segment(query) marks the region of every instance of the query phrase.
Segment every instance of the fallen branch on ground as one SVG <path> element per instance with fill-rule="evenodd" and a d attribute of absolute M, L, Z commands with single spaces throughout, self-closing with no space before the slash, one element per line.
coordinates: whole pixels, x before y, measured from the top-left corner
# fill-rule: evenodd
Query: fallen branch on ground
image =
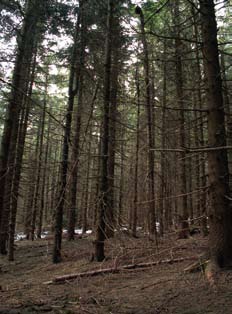
<path fill-rule="evenodd" d="M 185 267 L 184 272 L 194 273 L 195 272 L 201 271 L 205 271 L 205 269 L 207 265 L 209 262 L 209 260 L 201 261 L 200 260 L 190 265 L 186 268 Z"/>
<path fill-rule="evenodd" d="M 173 279 L 169 279 L 163 280 L 164 279 L 157 281 L 153 283 L 142 287 L 140 290 L 142 290 L 152 287 L 156 286 L 156 285 L 165 283 L 175 280 Z"/>
<path fill-rule="evenodd" d="M 190 265 L 186 268 L 185 267 L 184 272 L 194 273 L 195 272 L 202 271 L 204 272 L 209 262 L 209 259 L 210 257 L 208 253 L 206 254 L 204 254 L 198 257 L 198 261 Z"/>
<path fill-rule="evenodd" d="M 68 281 L 68 280 L 72 280 L 78 278 L 89 277 L 106 274 L 109 273 L 118 273 L 125 270 L 129 270 L 139 268 L 144 268 L 165 264 L 171 264 L 189 260 L 196 260 L 199 258 L 196 256 L 192 256 L 190 257 L 171 259 L 169 259 L 152 262 L 134 264 L 130 264 L 119 267 L 100 269 L 98 270 L 88 271 L 80 273 L 76 273 L 62 276 L 56 277 L 51 281 L 46 282 L 43 284 L 49 284 Z"/>

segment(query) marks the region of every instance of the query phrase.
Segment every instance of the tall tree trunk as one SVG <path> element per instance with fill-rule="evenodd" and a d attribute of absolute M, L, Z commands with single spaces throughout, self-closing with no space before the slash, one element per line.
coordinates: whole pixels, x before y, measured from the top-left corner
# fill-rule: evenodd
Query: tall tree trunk
<path fill-rule="evenodd" d="M 88 146 L 88 155 L 87 166 L 85 182 L 84 191 L 84 198 L 82 214 L 82 232 L 83 234 L 86 232 L 88 224 L 88 217 L 89 199 L 89 188 L 90 182 L 89 182 L 91 162 L 91 151 L 92 147 L 91 142 L 92 144 L 92 137 L 91 135 L 92 131 L 90 127 L 90 136 Z"/>
<path fill-rule="evenodd" d="M 98 220 L 99 199 L 100 186 L 100 182 L 101 164 L 101 158 L 98 158 L 97 165 L 96 173 L 96 177 L 97 177 L 95 189 L 94 204 L 94 213 L 93 222 L 94 226 L 97 226 Z M 102 140 L 100 137 L 98 144 L 96 148 L 96 155 L 99 156 L 101 155 L 102 147 Z M 100 134 L 102 134 L 102 131 L 100 131 Z"/>
<path fill-rule="evenodd" d="M 160 160 L 161 168 L 161 180 L 160 195 L 160 199 L 159 203 L 160 207 L 160 235 L 163 236 L 164 230 L 164 214 L 166 214 L 167 209 L 165 196 L 167 187 L 166 186 L 167 184 L 166 179 L 167 167 L 166 158 L 165 152 L 161 152 L 161 162 Z M 165 150 L 166 142 L 166 114 L 167 92 L 167 61 L 166 63 L 167 55 L 167 42 L 165 39 L 164 45 L 164 49 L 163 80 L 163 94 L 162 107 L 162 111 L 161 140 L 161 148 Z M 168 223 L 168 221 L 166 221 L 166 226 Z"/>
<path fill-rule="evenodd" d="M 80 50 L 78 63 L 78 67 L 77 71 L 78 71 L 77 77 L 78 83 L 78 94 L 77 109 L 75 119 L 75 128 L 73 141 L 72 146 L 72 163 L 70 168 L 71 174 L 71 179 L 70 194 L 71 201 L 69 214 L 68 231 L 68 240 L 74 240 L 75 232 L 75 227 L 77 212 L 77 205 L 78 175 L 80 148 L 80 143 L 81 129 L 82 119 L 83 97 L 83 88 L 84 80 L 83 73 L 85 58 L 85 42 L 86 30 L 84 18 L 83 13 L 83 1 L 80 2 L 81 7 L 80 14 L 80 22 L 81 26 L 80 33 L 81 38 L 80 39 Z"/>
<path fill-rule="evenodd" d="M 183 148 L 186 146 L 185 123 L 184 103 L 183 82 L 182 56 L 182 51 L 183 47 L 180 38 L 180 19 L 179 0 L 175 0 L 174 7 L 174 20 L 176 32 L 177 39 L 175 39 L 175 48 L 176 70 L 176 89 L 178 108 L 180 108 L 180 127 L 179 125 L 180 133 L 180 147 Z M 181 201 L 181 209 L 182 211 L 180 216 L 181 220 L 181 227 L 182 229 L 179 235 L 180 238 L 187 238 L 189 233 L 188 217 L 189 215 L 188 210 L 187 189 L 186 163 L 186 153 L 182 152 L 180 155 L 180 160 L 179 164 L 180 170 L 180 194 L 182 194 Z"/>
<path fill-rule="evenodd" d="M 32 211 L 34 200 L 35 183 L 36 179 L 36 174 L 34 170 L 37 166 L 36 160 L 34 160 L 31 163 L 33 169 L 32 169 L 30 174 L 31 174 L 29 182 L 29 185 L 27 195 L 27 201 L 25 205 L 26 206 L 25 210 L 24 227 L 24 232 L 26 235 L 27 240 L 29 240 L 30 236 L 31 228 L 32 215 Z M 35 155 L 37 155 L 37 152 L 35 152 Z M 37 149 L 37 144 L 36 146 L 36 151 Z"/>
<path fill-rule="evenodd" d="M 72 116 L 74 103 L 74 99 L 78 91 L 78 80 L 76 76 L 77 75 L 76 62 L 77 46 L 77 42 L 79 30 L 80 19 L 80 15 L 78 15 L 76 26 L 74 43 L 73 47 L 71 64 L 70 68 L 69 85 L 68 93 L 69 93 L 68 103 L 65 122 L 64 138 L 63 143 L 62 151 L 61 174 L 59 197 L 58 204 L 56 205 L 55 216 L 55 221 L 54 225 L 55 229 L 54 241 L 53 250 L 53 255 L 52 257 L 53 263 L 57 263 L 61 262 L 61 249 L 62 239 L 63 217 L 63 213 L 66 194 L 67 176 L 68 171 L 69 149 L 71 130 L 72 120 Z"/>
<path fill-rule="evenodd" d="M 41 166 L 39 161 L 40 157 L 40 148 L 41 138 L 40 138 L 42 126 L 41 122 L 39 121 L 36 140 L 35 159 L 35 166 L 33 170 L 32 170 L 34 174 L 32 177 L 33 179 L 31 184 L 33 185 L 32 203 L 30 209 L 31 214 L 30 221 L 30 228 L 29 237 L 33 242 L 34 238 L 34 235 L 36 219 L 37 209 L 37 205 L 39 194 L 40 173 Z"/>
<path fill-rule="evenodd" d="M 230 103 L 230 97 L 227 80 L 226 70 L 225 57 L 223 51 L 221 53 L 221 65 L 223 84 L 224 107 L 227 113 L 226 117 L 226 121 L 227 141 L 227 145 L 230 146 L 232 145 L 232 121 Z M 230 149 L 227 153 L 228 157 L 229 175 L 229 182 L 230 190 L 232 193 L 232 153 Z"/>
<path fill-rule="evenodd" d="M 11 192 L 14 172 L 14 167 L 18 132 L 20 113 L 24 97 L 28 89 L 29 77 L 29 69 L 33 55 L 35 43 L 37 38 L 37 29 L 40 18 L 41 10 L 45 2 L 41 1 L 38 6 L 36 0 L 29 0 L 26 5 L 26 11 L 21 33 L 18 38 L 18 49 L 13 73 L 11 97 L 8 105 L 4 127 L 4 130 L 2 138 L 0 154 L 0 218 L 1 222 L 0 227 L 0 251 L 3 255 L 7 253 L 6 246 L 8 235 L 8 229 L 11 201 L 9 195 L 11 196 Z"/>
<path fill-rule="evenodd" d="M 148 46 L 145 31 L 145 23 L 144 16 L 143 12 L 141 8 L 137 6 L 136 9 L 136 13 L 140 15 L 141 38 L 143 47 L 143 51 L 144 73 L 145 79 L 146 101 L 147 120 L 148 140 L 148 164 L 149 170 L 148 168 L 149 191 L 149 222 L 148 220 L 149 228 L 149 233 L 154 234 L 157 240 L 156 220 L 155 199 L 155 179 L 154 156 L 154 124 L 153 105 L 151 99 L 151 89 L 150 76 L 149 59 Z"/>
<path fill-rule="evenodd" d="M 38 139 L 37 137 L 38 143 L 38 150 L 37 163 L 36 161 L 37 167 L 35 190 L 34 199 L 32 212 L 31 231 L 31 239 L 33 242 L 35 235 L 36 223 L 37 215 L 38 217 L 38 212 L 39 210 L 41 216 L 41 214 L 42 208 L 38 208 L 40 204 L 39 199 L 41 195 L 41 183 L 40 185 L 41 179 L 42 166 L 43 158 L 43 153 L 44 133 L 45 126 L 46 110 L 47 103 L 46 99 L 47 87 L 46 85 L 45 97 L 44 99 L 43 106 L 41 114 L 41 118 L 39 122 L 39 126 Z M 47 81 L 46 84 L 47 85 Z"/>
<path fill-rule="evenodd" d="M 38 218 L 37 237 L 41 239 L 42 225 L 43 225 L 44 207 L 45 186 L 46 170 L 48 154 L 48 148 L 46 144 L 46 151 L 44 151 L 44 135 L 45 131 L 46 113 L 47 102 L 48 90 L 48 74 L 46 73 L 45 81 L 44 100 L 41 123 L 42 123 L 41 136 L 40 134 L 41 139 L 40 146 L 40 154 L 39 158 L 40 168 L 40 176 L 42 176 L 41 181 L 40 201 L 39 204 Z M 41 169 L 43 165 L 44 169 Z M 44 154 L 44 159 L 43 157 Z"/>
<path fill-rule="evenodd" d="M 204 236 L 208 235 L 207 224 L 207 220 L 206 215 L 207 217 L 206 201 L 207 203 L 206 196 L 206 184 L 207 186 L 206 172 L 205 155 L 201 154 L 199 158 L 200 185 L 201 189 L 199 197 L 199 207 L 200 211 L 199 214 L 202 215 L 201 224 L 202 231 Z M 196 76 L 197 86 L 197 93 L 196 91 L 197 102 L 200 109 L 203 109 L 203 102 L 201 89 L 202 79 L 201 68 L 199 48 L 196 43 L 196 71 L 194 71 Z M 200 124 L 200 138 L 198 135 L 199 141 L 199 145 L 203 147 L 205 144 L 204 127 L 204 123 L 203 112 L 199 112 L 200 118 L 199 120 Z M 192 7 L 193 24 L 194 30 L 194 38 L 197 43 L 200 39 L 197 21 L 196 18 L 196 11 L 194 7 Z"/>
<path fill-rule="evenodd" d="M 18 203 L 19 188 L 20 184 L 22 166 L 24 149 L 27 130 L 28 124 L 29 115 L 31 107 L 31 99 L 35 73 L 36 63 L 36 55 L 37 49 L 35 49 L 34 56 L 31 73 L 30 85 L 27 99 L 25 99 L 24 107 L 24 115 L 21 119 L 21 123 L 19 132 L 16 157 L 15 164 L 15 168 L 14 179 L 12 189 L 12 195 L 13 193 L 11 208 L 10 216 L 9 233 L 9 242 L 8 246 L 9 252 L 9 260 L 12 261 L 14 260 L 14 238 L 15 234 L 16 218 Z"/>
<path fill-rule="evenodd" d="M 46 142 L 45 157 L 45 165 L 44 169 L 43 180 L 45 188 L 44 195 L 45 202 L 44 219 L 46 224 L 48 224 L 49 220 L 49 217 L 51 213 L 49 209 L 51 209 L 50 202 L 52 193 L 51 190 L 51 184 L 52 180 L 50 180 L 51 174 L 52 174 L 51 169 L 48 162 L 49 161 L 51 160 L 51 117 L 49 114 L 48 122 L 46 138 L 47 138 Z M 50 113 L 51 111 L 51 104 L 50 106 Z"/>
<path fill-rule="evenodd" d="M 200 4 L 203 47 L 203 60 L 207 87 L 208 119 L 208 133 L 209 147 L 218 147 L 218 150 L 212 150 L 208 152 L 208 162 L 210 208 L 209 216 L 210 230 L 210 237 L 209 242 L 212 261 L 222 267 L 226 265 L 231 265 L 232 259 L 232 215 L 231 206 L 229 202 L 229 176 L 227 154 L 226 150 L 221 148 L 226 146 L 225 121 L 222 87 L 221 76 L 219 61 L 217 34 L 217 27 L 213 0 L 199 0 Z"/>
<path fill-rule="evenodd" d="M 135 82 L 136 86 L 137 106 L 137 116 L 136 135 L 136 142 L 135 161 L 135 166 L 134 185 L 134 200 L 132 218 L 133 218 L 132 225 L 132 234 L 135 238 L 136 236 L 137 229 L 138 213 L 138 177 L 139 157 L 140 139 L 139 141 L 140 132 L 139 134 L 140 128 L 140 90 L 139 73 L 138 66 L 136 69 Z"/>
<path fill-rule="evenodd" d="M 108 0 L 107 19 L 107 30 L 105 46 L 105 50 L 104 89 L 104 99 L 103 118 L 102 141 L 101 164 L 101 180 L 99 192 L 99 207 L 97 228 L 96 232 L 95 249 L 95 256 L 97 261 L 101 261 L 105 259 L 104 247 L 104 243 L 106 236 L 105 232 L 106 220 L 106 216 L 109 210 L 109 204 L 108 191 L 109 187 L 108 176 L 108 163 L 109 131 L 109 118 L 110 100 L 111 78 L 111 70 L 112 48 L 112 28 L 113 24 L 114 4 L 114 0 Z"/>
<path fill-rule="evenodd" d="M 120 132 L 121 134 L 120 153 L 120 174 L 119 191 L 118 212 L 117 223 L 118 227 L 122 226 L 123 207 L 123 201 L 124 181 L 124 172 L 125 164 L 124 166 L 125 160 L 124 154 L 125 148 L 124 149 L 125 143 L 124 128 L 121 124 L 121 128 Z"/>
<path fill-rule="evenodd" d="M 201 112 L 200 114 L 196 111 L 197 107 L 199 104 L 196 98 L 196 94 L 194 91 L 192 94 L 193 107 L 195 111 L 194 112 L 194 118 L 195 122 L 194 129 L 194 141 L 195 147 L 200 147 L 199 134 L 199 127 L 198 123 Z M 196 172 L 195 178 L 196 182 L 196 189 L 200 189 L 201 185 L 201 163 L 200 154 L 196 154 L 195 159 L 194 157 Z M 196 217 L 200 217 L 201 215 L 201 204 L 200 200 L 201 196 L 201 190 L 199 190 L 196 197 L 195 204 L 195 209 L 196 207 L 195 213 Z M 195 79 L 193 83 L 194 85 L 195 83 Z"/>
<path fill-rule="evenodd" d="M 108 181 L 109 187 L 108 194 L 109 206 L 109 210 L 107 214 L 106 232 L 107 238 L 113 237 L 114 233 L 115 225 L 115 210 L 116 206 L 115 201 L 115 160 L 116 138 L 116 121 L 117 115 L 118 87 L 119 65 L 119 54 L 118 39 L 115 38 L 116 33 L 115 31 L 118 27 L 115 22 L 116 19 L 114 19 L 114 29 L 113 27 L 114 33 L 114 46 L 116 45 L 113 50 L 112 55 L 112 59 L 111 84 L 110 106 L 109 113 L 109 132 L 108 163 Z"/>

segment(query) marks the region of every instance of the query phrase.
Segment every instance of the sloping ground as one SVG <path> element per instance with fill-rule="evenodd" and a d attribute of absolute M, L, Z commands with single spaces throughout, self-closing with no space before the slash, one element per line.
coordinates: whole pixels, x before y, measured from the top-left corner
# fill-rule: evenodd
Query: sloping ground
<path fill-rule="evenodd" d="M 89 314 L 156 314 L 160 313 L 181 314 L 232 314 L 232 273 L 228 271 L 222 272 L 218 275 L 216 287 L 211 287 L 202 272 L 192 273 L 184 272 L 185 268 L 193 262 L 187 260 L 177 263 L 169 263 L 143 268 L 137 268 L 116 273 L 81 278 L 57 284 L 43 284 L 57 276 L 110 267 L 119 267 L 126 264 L 134 264 L 142 262 L 151 262 L 182 257 L 198 256 L 206 250 L 206 240 L 202 239 L 199 235 L 187 240 L 176 240 L 176 236 L 170 236 L 160 241 L 158 251 L 154 242 L 142 237 L 135 239 L 121 233 L 113 239 L 108 241 L 106 250 L 108 259 L 102 263 L 90 262 L 93 248 L 91 237 L 76 240 L 71 243 L 64 241 L 63 248 L 63 263 L 56 265 L 51 264 L 51 255 L 52 239 L 37 240 L 33 243 L 29 241 L 22 241 L 17 244 L 16 261 L 10 264 L 4 257 L 0 261 L 1 269 L 0 314 L 35 314 L 40 313 Z"/>

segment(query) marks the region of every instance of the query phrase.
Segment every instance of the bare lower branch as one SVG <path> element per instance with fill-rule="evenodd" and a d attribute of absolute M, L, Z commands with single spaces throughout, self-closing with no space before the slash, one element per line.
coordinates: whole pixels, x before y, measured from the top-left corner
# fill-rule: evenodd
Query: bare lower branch
<path fill-rule="evenodd" d="M 164 152 L 171 152 L 190 153 L 194 153 L 198 152 L 200 153 L 204 152 L 206 153 L 211 151 L 226 150 L 231 150 L 232 148 L 232 146 L 222 146 L 218 147 L 210 147 L 200 148 L 194 149 L 188 148 L 168 149 L 158 148 L 152 149 L 153 151 Z"/>

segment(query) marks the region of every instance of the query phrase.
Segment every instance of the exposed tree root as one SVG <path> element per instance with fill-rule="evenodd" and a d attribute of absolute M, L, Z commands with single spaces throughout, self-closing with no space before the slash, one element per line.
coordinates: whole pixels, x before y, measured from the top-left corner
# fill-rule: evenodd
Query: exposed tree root
<path fill-rule="evenodd" d="M 200 257 L 198 261 L 190 265 L 186 268 L 183 270 L 186 272 L 194 273 L 195 272 L 202 271 L 204 274 L 206 279 L 211 287 L 215 290 L 217 290 L 217 277 L 220 270 L 216 263 L 210 259 L 208 255 L 204 255 Z"/>
<path fill-rule="evenodd" d="M 219 271 L 219 267 L 214 261 L 210 260 L 207 265 L 205 269 L 205 274 L 206 278 L 209 283 L 210 286 L 216 291 L 217 291 L 217 284 L 218 278 L 217 278 Z"/>

